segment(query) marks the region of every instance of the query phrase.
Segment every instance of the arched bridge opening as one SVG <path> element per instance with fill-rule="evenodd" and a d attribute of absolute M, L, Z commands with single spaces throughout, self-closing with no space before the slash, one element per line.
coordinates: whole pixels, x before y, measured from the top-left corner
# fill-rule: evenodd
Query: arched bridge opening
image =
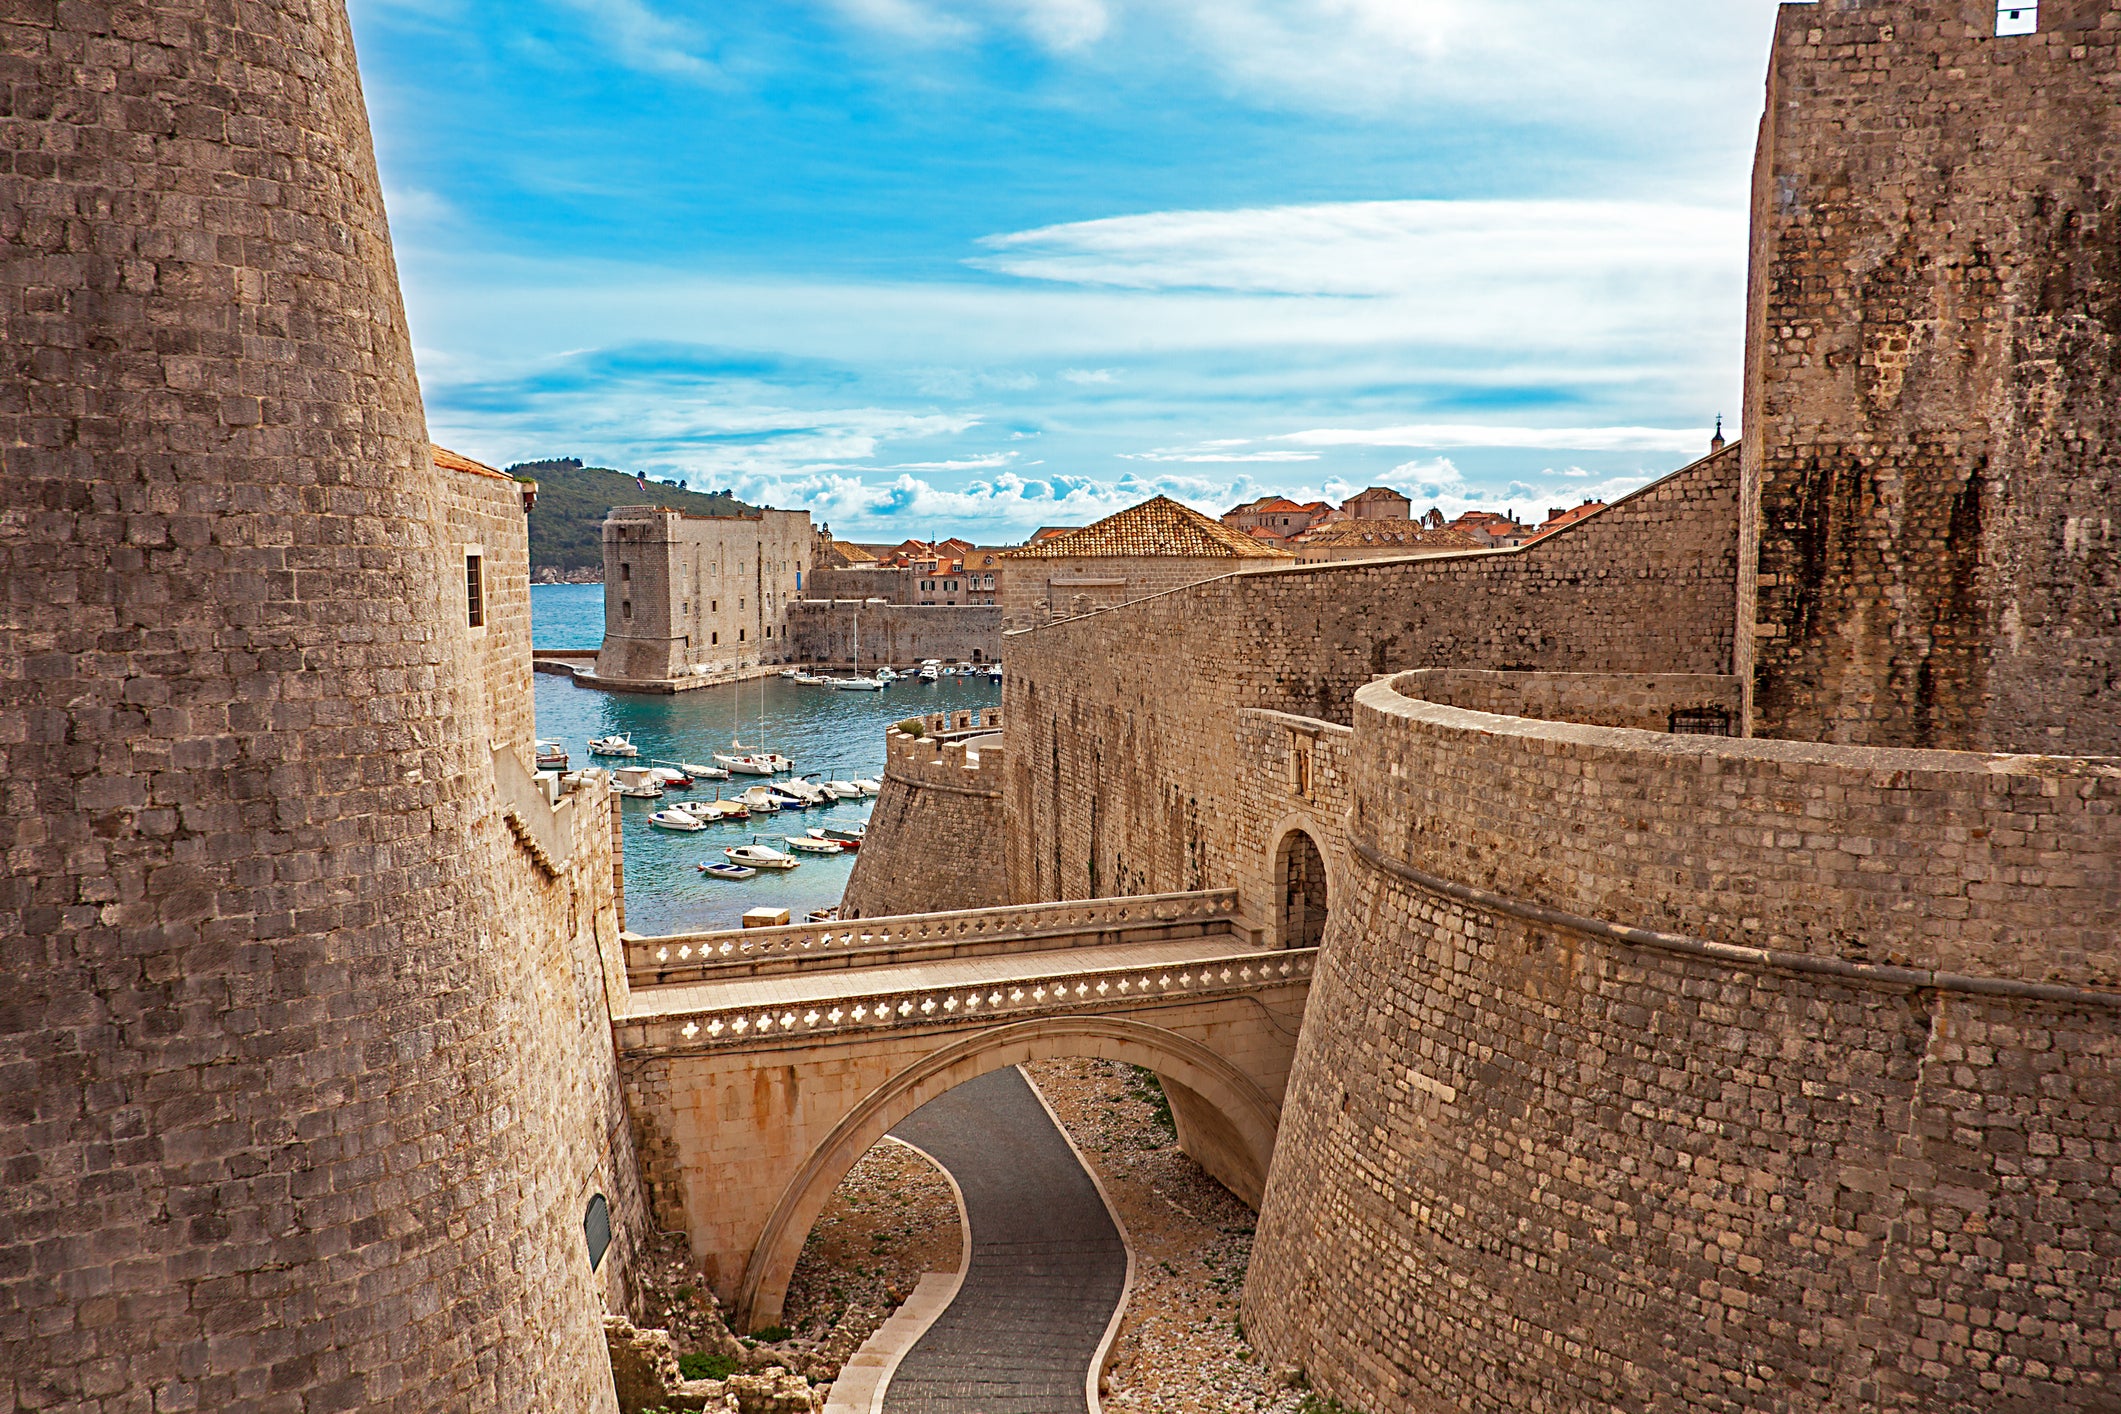
<path fill-rule="evenodd" d="M 1279 903 L 1278 918 L 1280 939 L 1287 948 L 1317 948 L 1323 941 L 1329 906 L 1329 887 L 1324 857 L 1313 837 L 1302 829 L 1290 830 L 1279 847 L 1275 873 Z"/>
<path fill-rule="evenodd" d="M 920 1105 L 981 1074 L 1034 1060 L 1089 1056 L 1141 1065 L 1162 1079 L 1183 1149 L 1248 1204 L 1261 1201 L 1316 950 L 1274 947 L 1256 935 L 1231 889 L 661 938 L 628 938 L 628 1012 L 616 1025 L 630 1110 L 659 1225 L 684 1231 L 709 1283 L 754 1328 L 775 1323 L 803 1242 L 831 1194 L 862 1154 Z"/>

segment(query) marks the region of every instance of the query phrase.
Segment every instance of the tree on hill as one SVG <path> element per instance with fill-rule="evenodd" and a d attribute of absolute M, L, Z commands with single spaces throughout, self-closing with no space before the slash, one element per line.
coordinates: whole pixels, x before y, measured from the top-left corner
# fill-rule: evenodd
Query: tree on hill
<path fill-rule="evenodd" d="M 609 468 L 585 466 L 579 458 L 565 457 L 519 463 L 505 468 L 510 475 L 539 483 L 537 502 L 529 518 L 530 561 L 533 574 L 547 568 L 561 572 L 602 569 L 601 526 L 611 506 L 636 505 L 647 501 L 691 514 L 733 516 L 756 510 L 725 490 L 707 494 L 686 490 L 675 482 L 653 478 L 645 495 L 633 475 Z"/>

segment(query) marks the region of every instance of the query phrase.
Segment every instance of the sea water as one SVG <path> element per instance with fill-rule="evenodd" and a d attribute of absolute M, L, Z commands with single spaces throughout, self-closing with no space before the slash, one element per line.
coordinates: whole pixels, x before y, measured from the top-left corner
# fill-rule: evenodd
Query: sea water
<path fill-rule="evenodd" d="M 745 747 L 776 751 L 795 760 L 795 776 L 821 774 L 824 779 L 880 778 L 885 762 L 884 732 L 891 723 L 922 713 L 999 706 L 1001 683 L 985 678 L 948 677 L 935 684 L 905 679 L 880 692 L 842 692 L 772 677 L 666 695 L 611 693 L 579 687 L 567 677 L 539 674 L 535 679 L 537 735 L 563 742 L 572 766 L 707 763 L 737 735 Z M 856 856 L 804 856 L 793 871 L 764 871 L 749 881 L 723 881 L 698 873 L 698 862 L 722 859 L 725 848 L 755 841 L 785 850 L 785 838 L 813 827 L 866 820 L 873 802 L 865 800 L 710 825 L 695 833 L 666 832 L 648 824 L 649 814 L 681 800 L 733 795 L 766 778 L 737 776 L 728 781 L 701 781 L 688 791 L 669 790 L 662 801 L 621 800 L 627 928 L 648 935 L 740 926 L 743 911 L 760 905 L 786 909 L 795 923 L 813 909 L 839 904 Z M 601 635 L 601 586 L 541 586 L 533 589 L 533 639 L 539 648 L 595 647 Z M 641 754 L 637 762 L 587 756 L 589 738 L 628 733 Z M 596 637 L 585 643 L 563 641 L 553 623 L 580 625 L 582 596 L 595 595 Z M 937 839 L 922 842 L 924 847 L 952 851 L 998 849 L 996 839 Z"/>

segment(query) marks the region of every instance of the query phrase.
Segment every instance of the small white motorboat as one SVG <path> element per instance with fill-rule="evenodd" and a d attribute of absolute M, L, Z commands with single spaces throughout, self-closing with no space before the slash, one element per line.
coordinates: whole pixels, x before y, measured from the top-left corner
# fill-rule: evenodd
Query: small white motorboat
<path fill-rule="evenodd" d="M 925 682 L 937 682 L 942 674 L 942 666 L 939 660 L 923 660 L 918 672 L 919 679 Z"/>
<path fill-rule="evenodd" d="M 780 799 L 777 792 L 766 786 L 759 785 L 748 788 L 735 799 L 740 802 L 752 813 L 777 813 L 781 808 Z"/>
<path fill-rule="evenodd" d="M 883 681 L 875 678 L 863 677 L 852 677 L 832 680 L 831 685 L 834 689 L 844 691 L 881 691 L 887 684 Z"/>
<path fill-rule="evenodd" d="M 766 845 L 756 843 L 728 848 L 723 852 L 731 862 L 759 869 L 786 870 L 795 868 L 801 862 L 791 855 Z"/>
<path fill-rule="evenodd" d="M 778 675 L 784 679 L 799 680 L 805 675 L 800 667 L 791 667 L 784 670 Z"/>
<path fill-rule="evenodd" d="M 840 844 L 842 852 L 857 852 L 862 842 L 862 837 L 827 828 L 813 828 L 806 831 L 806 835 L 813 839 Z"/>
<path fill-rule="evenodd" d="M 807 832 L 828 839 L 838 840 L 850 847 L 856 847 L 866 839 L 866 823 L 840 824 L 829 822 L 820 829 L 814 829 Z"/>
<path fill-rule="evenodd" d="M 888 666 L 881 666 L 876 669 L 874 676 L 879 680 L 887 684 L 900 679 L 901 675 Z"/>
<path fill-rule="evenodd" d="M 688 788 L 694 784 L 694 779 L 680 769 L 658 765 L 650 768 L 651 773 L 659 783 L 666 787 Z"/>
<path fill-rule="evenodd" d="M 655 779 L 651 771 L 646 768 L 627 767 L 618 769 L 612 772 L 615 792 L 625 797 L 643 799 L 660 799 L 664 793 L 661 783 Z"/>
<path fill-rule="evenodd" d="M 668 808 L 651 813 L 648 818 L 651 826 L 659 829 L 683 832 L 695 832 L 704 828 L 704 823 L 689 811 L 678 808 Z"/>
<path fill-rule="evenodd" d="M 631 742 L 628 734 L 616 734 L 590 740 L 587 751 L 593 756 L 624 758 L 637 758 L 641 753 Z"/>
<path fill-rule="evenodd" d="M 852 800 L 862 798 L 863 792 L 855 782 L 842 780 L 827 780 L 820 783 L 822 789 L 835 800 Z"/>
<path fill-rule="evenodd" d="M 740 800 L 716 799 L 690 802 L 674 807 L 684 810 L 706 823 L 715 823 L 723 820 L 748 818 L 749 807 Z"/>
<path fill-rule="evenodd" d="M 710 877 L 733 881 L 740 881 L 756 877 L 758 872 L 757 868 L 739 864 L 717 861 L 703 861 L 698 864 L 699 871 Z"/>
<path fill-rule="evenodd" d="M 843 847 L 840 842 L 807 835 L 783 837 L 790 849 L 817 855 L 836 855 L 842 852 Z"/>
<path fill-rule="evenodd" d="M 987 669 L 985 674 L 990 680 L 999 681 L 1003 680 L 1003 670 L 999 664 L 992 664 Z"/>
<path fill-rule="evenodd" d="M 834 797 L 813 779 L 806 779 L 774 783 L 773 789 L 798 799 L 809 805 L 828 804 Z"/>
<path fill-rule="evenodd" d="M 858 778 L 852 783 L 859 788 L 862 795 L 866 797 L 875 797 L 880 794 L 881 782 L 870 778 Z"/>
<path fill-rule="evenodd" d="M 566 771 L 570 755 L 559 741 L 539 740 L 535 744 L 535 764 L 538 769 Z"/>
<path fill-rule="evenodd" d="M 714 760 L 730 773 L 757 776 L 772 776 L 776 770 L 769 762 L 754 755 L 734 755 L 715 753 Z"/>
<path fill-rule="evenodd" d="M 766 764 L 773 772 L 780 773 L 792 772 L 795 763 L 792 759 L 779 754 L 765 751 L 753 752 L 754 759 Z"/>
<path fill-rule="evenodd" d="M 704 779 L 712 779 L 725 780 L 730 778 L 730 773 L 727 769 L 717 766 L 706 766 L 681 761 L 674 763 L 676 768 L 697 780 Z"/>

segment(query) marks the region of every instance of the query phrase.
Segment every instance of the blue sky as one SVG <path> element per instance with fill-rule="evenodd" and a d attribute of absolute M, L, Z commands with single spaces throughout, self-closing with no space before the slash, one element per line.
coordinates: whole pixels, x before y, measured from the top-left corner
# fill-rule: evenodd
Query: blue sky
<path fill-rule="evenodd" d="M 1447 509 L 1509 506 L 1528 513 L 1629 489 L 1698 455 L 1715 415 L 1739 415 L 1747 189 L 1773 0 L 714 0 L 351 0 L 431 428 L 438 440 L 493 463 L 568 454 L 814 512 L 851 538 L 954 532 L 1007 542 L 1042 524 L 1079 524 L 1162 491 L 1214 512 L 1264 491 L 1335 497 L 1380 482 Z"/>

